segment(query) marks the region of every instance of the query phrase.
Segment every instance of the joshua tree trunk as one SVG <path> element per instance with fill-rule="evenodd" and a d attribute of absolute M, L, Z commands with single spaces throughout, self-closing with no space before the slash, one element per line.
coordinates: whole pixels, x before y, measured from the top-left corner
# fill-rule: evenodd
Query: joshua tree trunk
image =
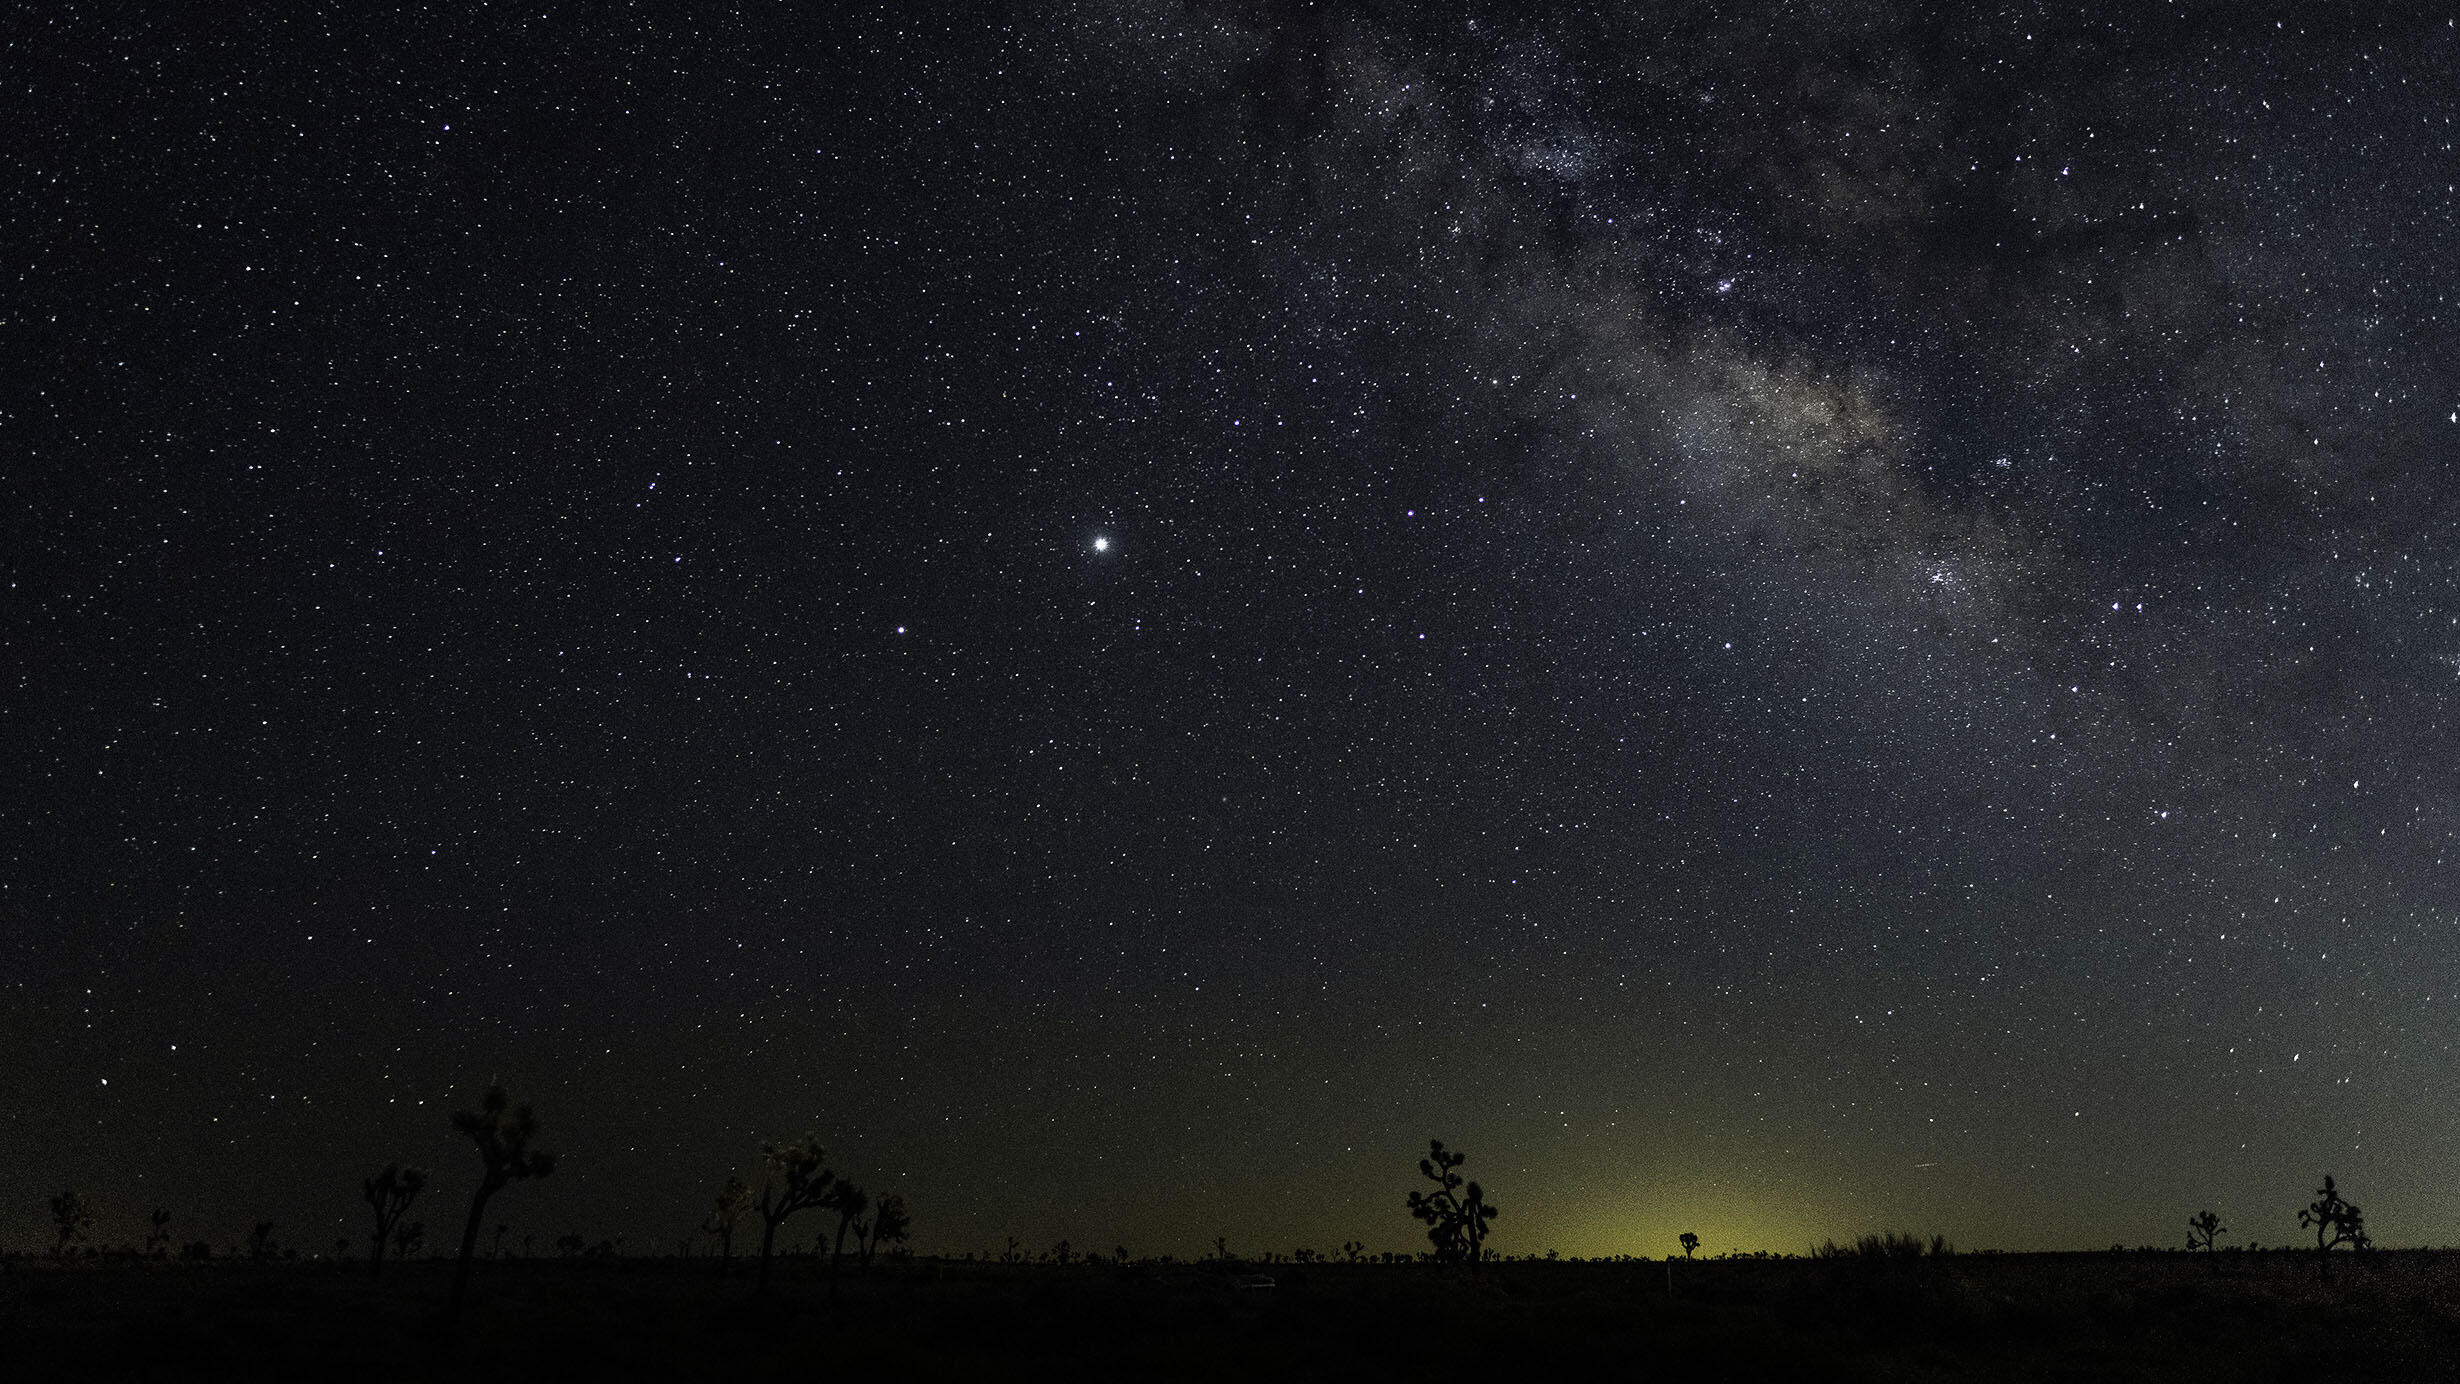
<path fill-rule="evenodd" d="M 474 1194 L 459 1252 L 447 1317 L 457 1319 L 464 1297 L 486 1202 L 502 1184 L 492 1177 L 482 1182 Z"/>
<path fill-rule="evenodd" d="M 829 1250 L 829 1299 L 833 1304 L 836 1299 L 836 1262 L 846 1257 L 846 1225 L 855 1220 L 850 1214 L 840 1211 L 836 1221 L 836 1246 Z"/>
<path fill-rule="evenodd" d="M 513 1180 L 526 1180 L 551 1175 L 557 1162 L 555 1154 L 529 1148 L 538 1124 L 529 1106 L 514 1108 L 502 1086 L 489 1086 L 480 1110 L 456 1112 L 453 1127 L 472 1141 L 484 1164 L 483 1178 L 475 1190 L 460 1247 L 447 1321 L 456 1320 L 464 1297 L 485 1207 L 492 1196 Z"/>
<path fill-rule="evenodd" d="M 773 1243 L 777 1221 L 764 1217 L 764 1226 L 761 1245 L 761 1258 L 757 1282 L 760 1289 L 765 1290 L 769 1283 L 772 1263 Z"/>

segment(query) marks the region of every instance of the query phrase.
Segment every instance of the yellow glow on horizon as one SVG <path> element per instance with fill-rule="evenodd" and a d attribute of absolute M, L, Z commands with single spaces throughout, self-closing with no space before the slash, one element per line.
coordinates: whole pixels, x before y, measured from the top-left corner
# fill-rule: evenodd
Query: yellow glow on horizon
<path fill-rule="evenodd" d="M 1813 1196 L 1783 1189 L 1753 1188 L 1695 1180 L 1678 1180 L 1592 1195 L 1577 1193 L 1527 1205 L 1507 1236 L 1503 1222 L 1497 1221 L 1496 1249 L 1515 1255 L 1557 1250 L 1564 1255 L 1591 1258 L 1625 1255 L 1653 1259 L 1682 1254 L 1678 1236 L 1687 1231 L 1700 1236 L 1699 1257 L 1758 1252 L 1801 1255 L 1822 1238 L 1842 1238 L 1880 1228 L 1863 1224 L 1865 1218 Z"/>

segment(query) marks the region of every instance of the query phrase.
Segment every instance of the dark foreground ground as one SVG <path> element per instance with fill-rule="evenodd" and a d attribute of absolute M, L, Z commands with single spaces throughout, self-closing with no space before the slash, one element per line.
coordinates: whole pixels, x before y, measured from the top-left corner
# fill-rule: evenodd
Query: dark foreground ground
<path fill-rule="evenodd" d="M 1378 1380 L 1484 1378 L 2018 1380 L 2460 1379 L 2460 1254 L 2378 1252 L 2337 1258 L 2331 1285 L 2317 1285 L 2311 1255 L 2224 1256 L 2217 1265 L 2176 1255 L 2007 1255 L 1897 1261 L 1705 1261 L 1671 1266 L 1643 1263 L 1501 1263 L 1472 1277 L 1423 1265 L 1276 1266 L 1270 1291 L 1245 1290 L 1206 1270 L 904 1265 L 844 1279 L 835 1298 L 812 1264 L 788 1264 L 765 1300 L 742 1274 L 721 1283 L 707 1260 L 485 1261 L 458 1332 L 438 1326 L 448 1267 L 437 1260 L 389 1266 L 380 1285 L 358 1264 L 13 1263 L 0 1271 L 0 1377 L 27 1380 L 106 1378 L 585 1380 L 640 1378 Z"/>

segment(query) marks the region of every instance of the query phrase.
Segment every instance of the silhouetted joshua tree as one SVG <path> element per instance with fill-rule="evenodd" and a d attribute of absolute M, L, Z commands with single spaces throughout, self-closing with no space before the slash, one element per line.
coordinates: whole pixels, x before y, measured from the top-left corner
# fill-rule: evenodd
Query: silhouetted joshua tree
<path fill-rule="evenodd" d="M 1694 1233 L 1686 1231 L 1679 1236 L 1678 1240 L 1687 1259 L 1694 1256 L 1700 1244 L 1699 1237 Z"/>
<path fill-rule="evenodd" d="M 425 1186 L 428 1175 L 424 1169 L 402 1167 L 396 1163 L 391 1163 L 363 1183 L 363 1198 L 374 1209 L 375 1227 L 372 1239 L 371 1276 L 380 1276 L 387 1240 L 411 1204 Z"/>
<path fill-rule="evenodd" d="M 868 1269 L 879 1244 L 884 1241 L 894 1244 L 904 1242 L 908 1237 L 911 1223 L 904 1197 L 892 1192 L 883 1196 L 873 1211 L 868 1233 L 862 1240 L 861 1266 Z"/>
<path fill-rule="evenodd" d="M 1448 1152 L 1440 1140 L 1430 1140 L 1430 1156 L 1419 1162 L 1421 1174 L 1438 1185 L 1434 1193 L 1413 1191 L 1406 1202 L 1413 1216 L 1428 1225 L 1428 1237 L 1440 1262 L 1466 1260 L 1474 1272 L 1482 1257 L 1482 1243 L 1488 1232 L 1487 1225 L 1498 1213 L 1498 1208 L 1487 1203 L 1481 1186 L 1475 1181 L 1465 1182 L 1455 1169 L 1465 1162 L 1465 1154 Z"/>
<path fill-rule="evenodd" d="M 54 1256 L 65 1257 L 73 1242 L 84 1239 L 90 1231 L 93 1219 L 90 1203 L 79 1193 L 71 1188 L 48 1200 L 56 1236 Z"/>
<path fill-rule="evenodd" d="M 424 1222 L 413 1222 L 396 1226 L 393 1235 L 395 1258 L 409 1258 L 419 1254 L 423 1245 Z"/>
<path fill-rule="evenodd" d="M 2319 1280 L 2328 1282 L 2330 1250 L 2340 1244 L 2347 1243 L 2357 1250 L 2367 1249 L 2371 1243 L 2365 1231 L 2361 1209 L 2339 1197 L 2332 1176 L 2326 1174 L 2317 1200 L 2299 1213 L 2300 1226 L 2315 1228 L 2319 1258 Z"/>
<path fill-rule="evenodd" d="M 260 1262 L 268 1261 L 278 1257 L 279 1247 L 272 1234 L 275 1222 L 255 1223 L 249 1237 L 248 1243 L 251 1259 Z"/>
<path fill-rule="evenodd" d="M 799 1210 L 823 1204 L 835 1179 L 833 1173 L 824 1167 L 825 1153 L 815 1137 L 807 1136 L 786 1145 L 764 1145 L 763 1160 L 769 1170 L 755 1205 L 764 1222 L 758 1282 L 763 1289 L 768 1285 L 776 1230 L 782 1222 Z"/>
<path fill-rule="evenodd" d="M 843 1254 L 846 1237 L 850 1229 L 857 1231 L 859 1247 L 861 1228 L 860 1219 L 869 1208 L 870 1200 L 868 1193 L 851 1182 L 840 1180 L 830 1192 L 825 1205 L 839 1213 L 839 1220 L 829 1260 L 832 1297 L 836 1291 L 836 1277 Z"/>
<path fill-rule="evenodd" d="M 172 1215 L 164 1208 L 155 1208 L 150 1212 L 149 1221 L 151 1228 L 145 1243 L 147 1253 L 150 1257 L 167 1258 L 171 1237 L 166 1229 Z"/>
<path fill-rule="evenodd" d="M 2218 1233 L 2226 1233 L 2227 1228 L 2220 1223 L 2220 1219 L 2214 1211 L 2206 1210 L 2188 1219 L 2190 1231 L 2186 1247 L 2191 1251 L 2201 1249 L 2209 1253 L 2214 1251 Z"/>
<path fill-rule="evenodd" d="M 475 1190 L 459 1251 L 447 1317 L 458 1317 L 486 1206 L 490 1199 L 512 1181 L 549 1176 L 555 1167 L 556 1154 L 532 1150 L 529 1146 L 537 1131 L 537 1120 L 529 1106 L 512 1107 L 507 1091 L 499 1086 L 489 1086 L 479 1111 L 461 1111 L 453 1116 L 453 1127 L 471 1140 L 482 1160 L 484 1176 Z"/>
<path fill-rule="evenodd" d="M 721 1245 L 721 1278 L 730 1270 L 732 1237 L 741 1215 L 752 1207 L 750 1189 L 737 1177 L 730 1176 L 714 1200 L 712 1211 L 703 1224 L 703 1229 L 719 1238 Z"/>

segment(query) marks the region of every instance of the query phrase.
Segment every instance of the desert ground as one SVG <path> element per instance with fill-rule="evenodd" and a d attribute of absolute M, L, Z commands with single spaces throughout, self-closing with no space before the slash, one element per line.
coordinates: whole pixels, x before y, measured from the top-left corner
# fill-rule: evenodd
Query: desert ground
<path fill-rule="evenodd" d="M 1033 1265 L 913 1259 L 831 1277 L 818 1260 L 785 1260 L 765 1294 L 739 1260 L 726 1278 L 706 1258 L 482 1261 L 460 1322 L 442 1320 L 451 1266 L 436 1258 L 388 1265 L 380 1282 L 354 1262 L 182 1262 L 14 1259 L 0 1273 L 0 1327 L 15 1378 L 469 1380 L 696 1378 L 1359 1380 L 1566 1376 L 1672 1380 L 1798 1378 L 1890 1380 L 2270 1380 L 2460 1378 L 2460 1252 L 2382 1251 L 2335 1256 L 2330 1283 L 2318 1283 L 2313 1252 L 2203 1255 L 2138 1251 L 1890 1260 L 1506 1261 L 1469 1270 L 1421 1263 Z"/>

